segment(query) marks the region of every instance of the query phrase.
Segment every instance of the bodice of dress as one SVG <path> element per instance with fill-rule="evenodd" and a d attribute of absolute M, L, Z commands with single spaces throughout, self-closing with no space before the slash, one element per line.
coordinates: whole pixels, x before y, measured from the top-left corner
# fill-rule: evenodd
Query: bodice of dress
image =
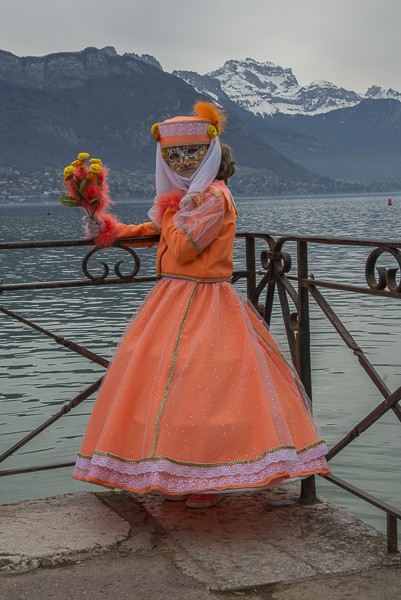
<path fill-rule="evenodd" d="M 208 281 L 221 281 L 230 279 L 233 268 L 232 256 L 235 234 L 236 209 L 230 192 L 223 181 L 216 181 L 203 192 L 192 198 L 186 198 L 182 202 L 178 196 L 162 200 L 161 204 L 156 203 L 149 213 L 152 221 L 138 225 L 120 225 L 118 238 L 153 235 L 156 231 L 160 233 L 160 238 L 156 261 L 157 273 L 162 276 Z"/>

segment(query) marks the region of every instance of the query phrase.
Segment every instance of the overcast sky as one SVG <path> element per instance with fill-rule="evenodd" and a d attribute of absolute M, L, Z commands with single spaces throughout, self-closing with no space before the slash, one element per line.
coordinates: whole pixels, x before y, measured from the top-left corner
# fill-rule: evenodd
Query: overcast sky
<path fill-rule="evenodd" d="M 401 90 L 401 0 L 263 0 L 204 0 L 196 2 L 184 0 L 0 0 L 0 48 L 21 56 L 36 56 L 63 51 L 77 51 L 89 46 L 101 48 L 107 45 L 114 46 L 119 54 L 126 52 L 147 53 L 156 57 L 167 72 L 176 69 L 196 71 L 203 74 L 222 66 L 226 60 L 250 57 L 260 62 L 269 61 L 284 67 L 291 67 L 300 84 L 305 85 L 315 80 L 325 79 L 345 88 L 361 92 L 374 84 Z"/>

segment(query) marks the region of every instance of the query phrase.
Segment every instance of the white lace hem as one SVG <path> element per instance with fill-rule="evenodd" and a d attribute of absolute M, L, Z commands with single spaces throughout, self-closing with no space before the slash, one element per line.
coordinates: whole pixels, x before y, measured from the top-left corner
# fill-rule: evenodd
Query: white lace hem
<path fill-rule="evenodd" d="M 324 442 L 297 454 L 296 449 L 285 449 L 270 453 L 255 461 L 228 465 L 199 465 L 177 464 L 167 459 L 145 460 L 135 463 L 131 463 L 109 456 L 95 453 L 92 458 L 78 456 L 73 476 L 80 480 L 102 482 L 107 486 L 136 491 L 159 489 L 169 492 L 196 492 L 217 489 L 237 489 L 263 486 L 267 482 L 281 477 L 290 478 L 327 471 L 328 467 L 325 456 L 329 450 Z"/>

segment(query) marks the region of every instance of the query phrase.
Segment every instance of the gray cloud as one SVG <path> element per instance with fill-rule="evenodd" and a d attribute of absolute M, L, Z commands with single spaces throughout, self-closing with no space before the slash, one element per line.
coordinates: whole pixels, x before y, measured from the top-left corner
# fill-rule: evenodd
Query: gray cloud
<path fill-rule="evenodd" d="M 148 53 L 154 55 L 168 72 L 174 69 L 188 69 L 204 73 L 217 68 L 229 59 L 251 57 L 260 61 L 270 61 L 292 69 L 302 85 L 317 79 L 326 79 L 347 88 L 362 91 L 373 83 L 401 90 L 401 74 L 398 66 L 401 47 L 399 28 L 401 21 L 401 3 L 397 0 L 288 0 L 284 3 L 270 0 L 203 0 L 197 4 L 182 0 L 99 0 L 95 2 L 44 0 L 2 0 L 0 24 L 0 47 L 18 55 L 40 55 L 62 51 L 80 50 L 88 46 L 115 46 L 118 52 Z"/>

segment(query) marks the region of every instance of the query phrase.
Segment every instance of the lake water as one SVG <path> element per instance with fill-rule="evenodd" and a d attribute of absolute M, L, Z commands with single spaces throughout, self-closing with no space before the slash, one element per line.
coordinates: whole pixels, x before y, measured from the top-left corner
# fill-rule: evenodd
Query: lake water
<path fill-rule="evenodd" d="M 0 314 L 0 450 L 3 451 L 59 410 L 61 406 L 100 376 L 104 369 L 78 356 L 25 326 Z M 401 195 L 393 195 L 393 206 L 387 207 L 387 197 L 382 196 L 245 199 L 237 201 L 240 215 L 237 230 L 289 232 L 306 234 L 401 240 Z M 130 317 L 151 288 L 151 284 L 53 290 L 8 292 L 3 295 L 1 304 L 57 334 L 77 342 L 109 359 Z M 339 440 L 382 399 L 353 356 L 311 300 L 311 323 L 314 408 L 323 434 L 330 446 Z M 325 295 L 392 391 L 401 384 L 401 304 L 400 300 L 322 290 Z M 401 488 L 399 471 L 401 452 L 400 422 L 391 411 L 330 463 L 334 473 L 370 493 L 398 507 Z M 76 239 L 81 238 L 81 213 L 61 206 L 56 201 L 48 206 L 0 206 L 0 241 Z M 91 397 L 2 464 L 4 469 L 73 461 L 78 450 L 93 403 Z M 88 247 L 41 250 L 18 250 L 0 251 L 0 278 L 6 283 L 83 278 L 80 265 Z M 71 479 L 71 469 L 55 470 L 1 478 L 0 502 L 4 503 L 80 490 L 101 489 Z M 364 285 L 364 265 L 370 249 L 313 245 L 310 250 L 310 269 L 316 277 Z M 384 531 L 385 525 L 383 513 L 317 477 L 318 491 Z M 113 210 L 124 222 L 139 222 L 146 219 L 149 201 L 138 201 L 128 203 L 117 203 Z M 155 249 L 140 250 L 142 272 L 153 273 Z M 276 308 L 271 331 L 285 344 L 279 312 Z M 243 267 L 243 247 L 239 241 L 235 256 L 236 267 Z M 381 265 L 396 267 L 394 259 L 383 258 Z M 288 243 L 287 252 L 294 248 Z"/>

